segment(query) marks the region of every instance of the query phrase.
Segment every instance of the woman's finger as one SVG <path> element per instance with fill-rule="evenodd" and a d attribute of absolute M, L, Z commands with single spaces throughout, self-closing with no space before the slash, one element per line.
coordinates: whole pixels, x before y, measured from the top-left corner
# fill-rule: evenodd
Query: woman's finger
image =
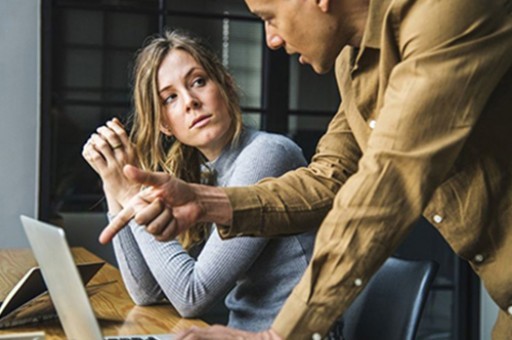
<path fill-rule="evenodd" d="M 97 133 L 105 140 L 106 140 L 113 150 L 120 148 L 122 148 L 125 146 L 120 138 L 115 131 L 106 126 L 102 126 L 96 129 Z"/>
<path fill-rule="evenodd" d="M 120 121 L 116 118 L 112 120 L 107 122 L 106 125 L 117 135 L 121 142 L 125 147 L 129 145 L 129 138 L 127 133 L 124 127 Z"/>
<path fill-rule="evenodd" d="M 114 160 L 114 155 L 113 150 L 111 146 L 104 138 L 99 135 L 95 133 L 91 135 L 91 139 L 93 148 L 98 152 L 101 153 L 104 158 L 109 162 Z"/>
<path fill-rule="evenodd" d="M 95 171 L 103 171 L 106 166 L 107 166 L 107 162 L 103 155 L 96 150 L 92 144 L 90 144 L 85 146 L 83 151 L 82 154 L 85 159 L 91 165 Z"/>

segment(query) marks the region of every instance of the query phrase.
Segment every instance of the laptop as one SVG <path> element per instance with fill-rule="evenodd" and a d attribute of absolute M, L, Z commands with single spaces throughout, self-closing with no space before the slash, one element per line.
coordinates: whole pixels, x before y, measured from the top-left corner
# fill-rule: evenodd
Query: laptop
<path fill-rule="evenodd" d="M 21 214 L 21 221 L 30 244 L 35 258 L 41 269 L 43 277 L 65 333 L 68 339 L 101 340 L 105 339 L 112 340 L 118 339 L 129 340 L 167 340 L 174 339 L 173 334 L 145 335 L 128 335 L 103 337 L 97 320 L 95 316 L 77 268 L 73 259 L 71 251 L 67 243 L 63 229 L 44 223 Z"/>

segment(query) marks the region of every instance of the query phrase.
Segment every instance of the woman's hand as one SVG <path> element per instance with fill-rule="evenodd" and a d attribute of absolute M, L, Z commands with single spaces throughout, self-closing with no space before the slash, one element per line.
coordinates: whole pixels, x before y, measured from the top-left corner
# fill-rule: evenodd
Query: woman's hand
<path fill-rule="evenodd" d="M 110 213 L 114 214 L 120 211 L 132 197 L 136 195 L 140 189 L 140 185 L 129 180 L 123 173 L 123 167 L 128 164 L 133 165 L 137 165 L 134 149 L 122 124 L 116 117 L 112 120 L 107 122 L 105 126 L 99 127 L 96 131 L 89 139 L 83 147 L 82 156 L 100 176 L 103 182 L 103 187 L 109 208 Z"/>

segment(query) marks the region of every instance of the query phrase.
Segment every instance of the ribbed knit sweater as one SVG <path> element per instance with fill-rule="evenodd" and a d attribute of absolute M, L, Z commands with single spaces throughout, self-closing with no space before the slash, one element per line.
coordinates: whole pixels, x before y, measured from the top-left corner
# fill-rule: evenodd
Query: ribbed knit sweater
<path fill-rule="evenodd" d="M 268 329 L 286 299 L 302 275 L 309 262 L 314 242 L 314 232 L 278 238 L 240 237 L 221 241 L 215 227 L 196 259 L 183 249 L 178 241 L 160 242 L 132 220 L 114 239 L 114 249 L 125 284 L 133 300 L 138 304 L 152 304 L 167 298 L 183 317 L 198 317 L 229 291 L 225 303 L 230 312 L 228 325 L 235 328 L 253 331 Z M 242 186 L 252 184 L 265 177 L 274 177 L 306 164 L 300 148 L 287 138 L 282 136 L 245 128 L 236 147 L 228 146 L 216 160 L 206 165 L 215 172 L 217 186 Z"/>

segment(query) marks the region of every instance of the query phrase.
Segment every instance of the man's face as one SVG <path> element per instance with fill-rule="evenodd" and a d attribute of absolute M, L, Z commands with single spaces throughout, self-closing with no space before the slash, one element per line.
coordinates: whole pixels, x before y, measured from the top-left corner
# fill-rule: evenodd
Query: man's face
<path fill-rule="evenodd" d="M 322 74 L 328 72 L 333 66 L 336 58 L 341 49 L 340 43 L 343 38 L 336 34 L 337 25 L 332 16 L 323 11 L 316 0 L 245 0 L 250 10 L 265 22 L 266 42 L 269 48 L 276 49 L 283 47 L 289 55 L 299 54 L 299 62 L 303 64 L 310 64 L 316 73 Z"/>

